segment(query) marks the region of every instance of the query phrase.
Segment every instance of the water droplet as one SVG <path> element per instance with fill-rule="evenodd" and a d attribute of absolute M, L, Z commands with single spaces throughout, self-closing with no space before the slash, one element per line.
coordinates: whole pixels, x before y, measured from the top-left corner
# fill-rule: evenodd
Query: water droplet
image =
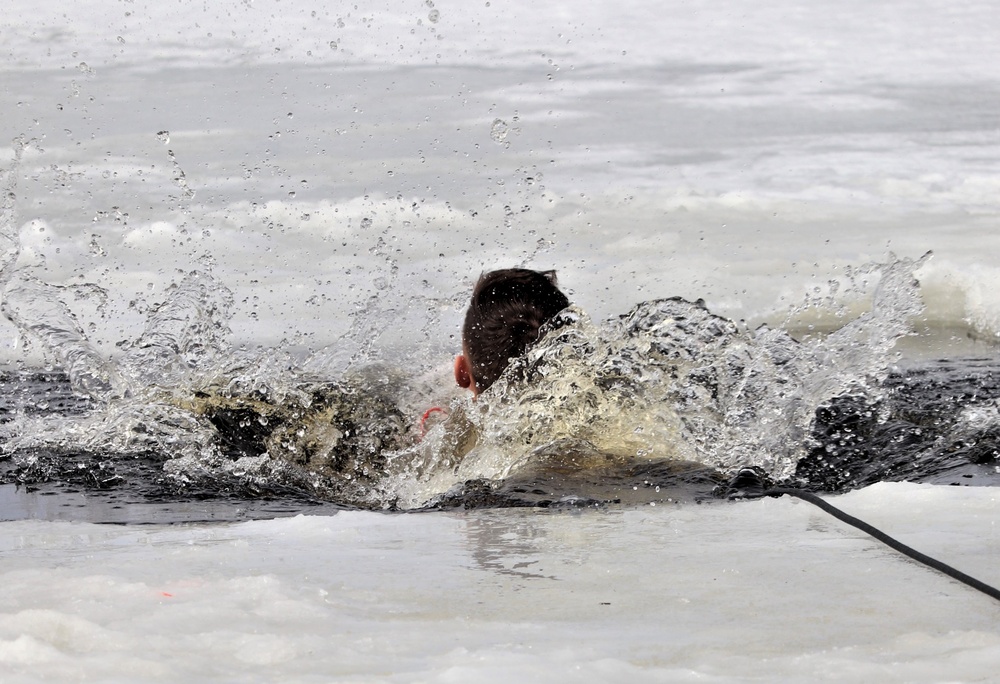
<path fill-rule="evenodd" d="M 440 16 L 439 10 L 433 8 L 428 15 L 428 20 L 432 23 L 438 23 Z"/>
<path fill-rule="evenodd" d="M 498 118 L 493 121 L 491 128 L 490 135 L 494 142 L 499 144 L 504 142 L 510 131 L 509 124 L 503 120 Z"/>
<path fill-rule="evenodd" d="M 91 240 L 89 244 L 90 253 L 95 256 L 105 256 L 108 254 L 99 243 L 98 240 L 98 235 L 94 234 L 91 236 Z"/>
<path fill-rule="evenodd" d="M 368 229 L 370 228 L 372 224 L 372 220 L 371 219 L 366 217 L 361 220 L 361 228 L 364 229 Z"/>
<path fill-rule="evenodd" d="M 166 130 L 162 130 L 156 134 L 157 139 L 164 145 L 169 144 L 170 140 L 170 132 Z"/>
<path fill-rule="evenodd" d="M 337 41 L 329 41 L 329 46 L 331 50 L 337 50 L 339 46 Z"/>

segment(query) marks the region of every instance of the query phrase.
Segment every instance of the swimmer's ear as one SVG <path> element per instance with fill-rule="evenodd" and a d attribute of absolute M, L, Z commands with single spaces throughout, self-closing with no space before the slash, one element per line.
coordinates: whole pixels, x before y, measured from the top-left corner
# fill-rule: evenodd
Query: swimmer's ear
<path fill-rule="evenodd" d="M 472 384 L 471 364 L 465 355 L 460 354 L 456 356 L 454 366 L 454 372 L 456 383 L 461 387 L 467 389 L 471 388 Z"/>

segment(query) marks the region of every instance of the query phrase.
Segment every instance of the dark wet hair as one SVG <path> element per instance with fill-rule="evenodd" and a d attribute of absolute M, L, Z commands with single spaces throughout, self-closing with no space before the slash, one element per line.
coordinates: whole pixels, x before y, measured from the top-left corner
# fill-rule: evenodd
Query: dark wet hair
<path fill-rule="evenodd" d="M 511 360 L 520 356 L 538 339 L 539 328 L 546 322 L 569 305 L 569 299 L 557 288 L 555 271 L 540 272 L 527 269 L 504 269 L 483 274 L 475 286 L 463 328 L 463 341 L 477 391 L 483 392 L 498 379 Z"/>

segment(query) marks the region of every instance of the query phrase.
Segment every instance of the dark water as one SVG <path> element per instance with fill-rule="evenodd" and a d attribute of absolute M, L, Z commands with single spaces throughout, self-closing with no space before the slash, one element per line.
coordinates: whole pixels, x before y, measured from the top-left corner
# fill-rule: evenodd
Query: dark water
<path fill-rule="evenodd" d="M 909 481 L 953 485 L 1000 486 L 1000 360 L 993 358 L 960 358 L 902 364 L 888 376 L 877 402 L 858 396 L 841 396 L 819 407 L 794 474 L 784 482 L 817 491 L 840 492 L 882 481 Z M 178 478 L 163 469 L 174 454 L 158 450 L 101 451 L 65 445 L 4 450 L 0 458 L 0 520 L 36 518 L 125 523 L 156 523 L 190 521 L 228 521 L 336 511 L 359 505 L 352 497 L 305 484 L 302 478 L 221 476 Z M 593 453 L 582 454 L 589 466 L 577 469 L 573 444 L 558 443 L 536 458 L 536 463 L 501 481 L 471 480 L 440 497 L 432 507 L 577 506 L 711 500 L 726 495 L 729 477 L 703 465 L 668 461 L 596 461 Z M 90 400 L 73 393 L 66 375 L 58 372 L 8 372 L 0 376 L 0 421 L 9 425 L 15 416 L 74 420 L 98 409 Z M 258 455 L 269 432 L 242 407 L 238 409 L 220 409 L 210 416 L 220 451 L 229 459 Z M 348 466 L 360 472 L 368 466 L 356 455 L 369 452 L 373 469 L 382 455 L 353 443 L 356 459 Z M 367 413 L 374 423 L 389 420 L 374 403 Z"/>
<path fill-rule="evenodd" d="M 870 407 L 863 402 L 850 398 L 840 399 L 817 411 L 814 433 L 815 445 L 797 467 L 797 475 L 808 487 L 829 491 L 857 488 L 880 481 L 910 481 L 955 485 L 1000 485 L 1000 425 L 997 421 L 998 399 L 1000 395 L 1000 361 L 995 357 L 939 360 L 906 366 L 886 379 L 887 394 L 884 402 Z"/>
<path fill-rule="evenodd" d="M 71 520 L 118 523 L 154 523 L 220 521 L 279 517 L 308 512 L 327 512 L 344 509 L 334 503 L 319 500 L 276 484 L 270 488 L 255 488 L 245 484 L 218 482 L 209 488 L 185 486 L 164 474 L 163 465 L 170 454 L 147 452 L 126 453 L 104 453 L 66 448 L 40 448 L 15 451 L 5 449 L 0 458 L 0 520 L 30 519 Z M 86 415 L 97 408 L 91 399 L 74 393 L 66 373 L 48 371 L 0 373 L 0 424 L 9 423 L 16 415 L 42 417 L 55 415 L 69 419 Z"/>

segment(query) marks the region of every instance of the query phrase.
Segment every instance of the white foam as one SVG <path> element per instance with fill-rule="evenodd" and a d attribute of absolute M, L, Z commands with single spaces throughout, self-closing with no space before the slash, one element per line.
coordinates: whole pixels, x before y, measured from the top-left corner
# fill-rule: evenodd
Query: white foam
<path fill-rule="evenodd" d="M 1000 340 L 1000 303 L 996 296 L 1000 283 L 1000 269 L 984 264 L 960 265 L 943 260 L 935 260 L 923 268 L 919 275 L 927 308 L 927 318 L 933 322 L 943 322 L 954 327 L 960 327 L 963 322 L 972 334 L 991 341 Z"/>

